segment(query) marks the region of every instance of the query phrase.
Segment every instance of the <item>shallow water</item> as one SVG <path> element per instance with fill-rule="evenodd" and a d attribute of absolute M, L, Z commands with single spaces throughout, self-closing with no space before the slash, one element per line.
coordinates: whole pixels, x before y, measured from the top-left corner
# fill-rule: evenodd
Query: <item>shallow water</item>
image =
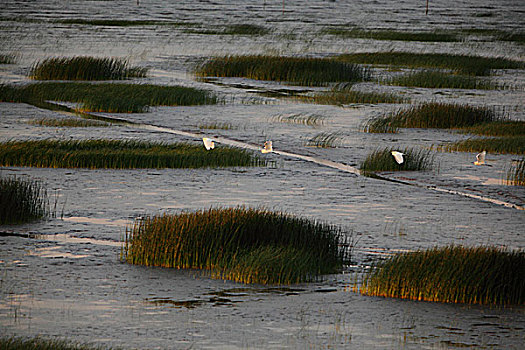
<path fill-rule="evenodd" d="M 284 12 L 281 1 L 141 1 L 138 7 L 135 1 L 12 1 L 0 3 L 1 53 L 17 53 L 20 59 L 16 65 L 0 65 L 0 81 L 24 83 L 26 73 L 35 60 L 54 55 L 94 55 L 127 57 L 132 63 L 152 68 L 150 76 L 142 81 L 159 84 L 179 84 L 213 89 L 227 102 L 214 106 L 152 108 L 145 114 L 107 115 L 153 126 L 116 125 L 106 128 L 50 128 L 26 124 L 28 119 L 63 116 L 22 104 L 0 103 L 0 140 L 58 138 L 62 139 L 107 138 L 201 142 L 190 135 L 175 134 L 182 131 L 223 140 L 234 140 L 259 147 L 270 138 L 277 153 L 265 155 L 272 164 L 262 168 L 116 170 L 0 168 L 1 175 L 29 176 L 46 182 L 52 202 L 56 201 L 57 218 L 31 224 L 0 227 L 0 311 L 1 334 L 47 336 L 128 348 L 425 348 L 521 348 L 523 341 L 525 314 L 523 307 L 507 308 L 438 304 L 365 297 L 349 290 L 357 272 L 363 272 L 375 261 L 393 253 L 450 244 L 504 246 L 513 249 L 524 249 L 525 212 L 484 201 L 426 189 L 427 185 L 525 206 L 525 189 L 505 186 L 506 170 L 518 156 L 488 154 L 487 161 L 492 167 L 475 167 L 473 153 L 435 153 L 435 169 L 424 173 L 384 174 L 420 187 L 367 178 L 293 156 L 313 157 L 341 167 L 356 167 L 375 148 L 394 145 L 428 147 L 469 137 L 461 134 L 432 130 L 405 130 L 395 135 L 364 134 L 359 130 L 370 117 L 401 107 L 396 105 L 317 106 L 274 97 L 268 93 L 294 93 L 305 88 L 243 79 L 196 81 L 190 71 L 209 55 L 238 54 L 293 54 L 323 56 L 345 52 L 400 50 L 419 52 L 453 52 L 525 59 L 523 44 L 489 41 L 474 37 L 458 43 L 425 43 L 341 38 L 319 34 L 326 25 L 355 25 L 371 29 L 427 30 L 476 28 L 514 31 L 521 28 L 525 7 L 520 0 L 501 3 L 456 1 L 452 10 L 448 1 L 430 1 L 430 16 L 424 16 L 424 2 L 412 0 L 394 3 L 383 1 L 285 1 Z M 339 225 L 356 244 L 351 265 L 344 272 L 315 283 L 281 288 L 245 285 L 210 278 L 200 272 L 131 266 L 119 262 L 120 244 L 127 225 L 140 215 L 237 205 L 261 206 Z M 367 83 L 357 85 L 357 89 L 402 93 L 416 101 L 433 100 L 495 106 L 515 119 L 525 120 L 525 76 L 522 71 L 498 71 L 493 79 L 514 86 L 513 90 L 491 91 L 390 87 Z M 123 27 L 58 24 L 52 20 L 71 18 L 96 19 L 142 19 L 184 22 L 183 26 L 145 26 Z M 231 23 L 255 23 L 273 30 L 265 36 L 204 35 L 194 31 L 220 28 Z M 305 146 L 310 139 L 321 133 L 337 133 L 337 147 L 322 149 Z M 291 115 L 319 116 L 323 125 L 313 126 L 281 122 Z M 215 123 L 232 125 L 228 130 L 211 130 L 198 127 Z M 378 69 L 375 74 L 388 76 L 396 73 Z"/>

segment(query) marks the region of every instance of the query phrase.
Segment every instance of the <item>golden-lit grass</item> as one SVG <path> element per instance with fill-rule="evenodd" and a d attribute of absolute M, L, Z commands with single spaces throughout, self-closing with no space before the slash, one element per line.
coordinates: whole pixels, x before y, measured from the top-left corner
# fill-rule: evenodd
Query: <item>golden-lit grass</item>
<path fill-rule="evenodd" d="M 339 229 L 333 226 L 316 222 L 282 213 L 242 207 L 234 208 L 218 208 L 174 215 L 166 214 L 146 217 L 136 221 L 127 231 L 122 257 L 128 263 L 142 265 L 168 267 L 180 269 L 202 269 L 210 272 L 213 277 L 227 279 L 245 283 L 274 284 L 289 284 L 315 280 L 319 275 L 338 272 L 348 257 L 348 247 Z"/>
<path fill-rule="evenodd" d="M 399 254 L 377 265 L 364 279 L 361 289 L 361 294 L 437 302 L 479 304 L 514 305 L 521 305 L 525 303 L 525 253 L 521 251 L 513 251 L 492 247 L 483 247 L 471 248 L 456 246 L 450 246 L 442 248 L 435 248 L 424 251 Z"/>

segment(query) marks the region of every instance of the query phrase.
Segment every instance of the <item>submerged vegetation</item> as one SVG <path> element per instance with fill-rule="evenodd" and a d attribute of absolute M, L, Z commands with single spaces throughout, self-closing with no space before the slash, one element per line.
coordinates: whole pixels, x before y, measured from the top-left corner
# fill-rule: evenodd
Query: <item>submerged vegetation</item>
<path fill-rule="evenodd" d="M 246 24 L 236 24 L 228 25 L 220 29 L 188 29 L 184 31 L 187 33 L 201 34 L 210 35 L 265 35 L 271 32 L 269 29 L 259 25 L 244 23 Z"/>
<path fill-rule="evenodd" d="M 40 118 L 38 119 L 33 119 L 28 121 L 28 124 L 35 125 L 53 127 L 107 127 L 112 124 L 101 121 L 95 120 L 82 119 L 70 118 Z"/>
<path fill-rule="evenodd" d="M 265 165 L 264 161 L 254 156 L 247 151 L 228 147 L 220 147 L 208 152 L 203 146 L 185 143 L 177 143 L 171 144 L 135 141 L 107 140 L 62 141 L 46 140 L 40 141 L 11 141 L 0 143 L 0 166 L 20 166 L 64 168 L 108 168 L 117 169 L 140 168 L 190 168 L 213 167 L 246 166 L 256 166 Z"/>
<path fill-rule="evenodd" d="M 398 66 L 413 68 L 434 68 L 449 69 L 461 74 L 474 75 L 488 75 L 494 69 L 521 69 L 525 68 L 525 62 L 518 61 L 500 57 L 487 57 L 467 55 L 428 53 L 392 52 L 372 52 L 366 53 L 346 54 L 338 56 L 337 59 L 351 63 Z"/>
<path fill-rule="evenodd" d="M 452 33 L 442 32 L 421 32 L 389 30 L 368 30 L 355 27 L 345 28 L 347 27 L 326 27 L 321 33 L 326 34 L 339 36 L 345 38 L 357 38 L 381 40 L 394 41 L 410 41 L 433 42 L 456 42 L 461 40 L 458 36 Z"/>
<path fill-rule="evenodd" d="M 331 82 L 355 82 L 369 79 L 369 74 L 368 70 L 357 65 L 346 63 L 332 59 L 316 58 L 285 57 L 283 56 L 264 56 L 249 55 L 245 56 L 236 56 L 216 57 L 206 62 L 196 70 L 196 75 L 203 77 L 241 77 L 258 80 L 263 80 L 285 82 L 298 85 L 311 86 L 324 86 Z"/>
<path fill-rule="evenodd" d="M 471 248 L 456 246 L 399 254 L 381 263 L 370 273 L 365 277 L 361 290 L 361 294 L 389 297 L 440 302 L 480 304 L 520 305 L 525 303 L 525 253 L 521 251 L 508 251 L 503 249 L 491 247 L 483 247 Z"/>
<path fill-rule="evenodd" d="M 365 127 L 365 131 L 373 133 L 396 133 L 398 128 L 434 128 L 451 129 L 464 128 L 486 123 L 491 123 L 502 119 L 494 113 L 494 111 L 486 107 L 477 107 L 459 104 L 452 104 L 436 102 L 425 102 L 406 109 L 401 109 L 396 112 L 370 120 Z"/>
<path fill-rule="evenodd" d="M 184 22 L 165 21 L 159 20 L 126 20 L 118 19 L 120 20 L 110 19 L 90 19 L 70 18 L 68 19 L 61 19 L 53 20 L 53 23 L 66 24 L 92 25 L 95 26 L 112 26 L 121 27 L 144 26 L 172 26 L 176 27 L 181 26 L 192 26 L 196 23 Z"/>
<path fill-rule="evenodd" d="M 523 159 L 517 161 L 514 166 L 513 166 L 508 170 L 507 175 L 507 184 L 517 186 L 525 186 L 525 158 L 521 158 Z"/>
<path fill-rule="evenodd" d="M 490 81 L 467 75 L 457 75 L 439 71 L 423 70 L 425 71 L 414 72 L 407 74 L 385 81 L 385 83 L 393 85 L 413 87 L 434 88 L 444 88 L 467 89 L 483 89 L 487 90 L 492 89 L 496 89 L 498 86 Z"/>
<path fill-rule="evenodd" d="M 83 111 L 121 113 L 144 112 L 151 106 L 169 106 L 214 104 L 218 102 L 216 96 L 207 91 L 194 88 L 177 86 L 160 86 L 145 84 L 103 83 L 96 84 L 81 82 L 43 82 L 20 86 L 0 85 L 0 102 L 20 102 L 38 105 L 47 100 L 73 102 L 81 104 L 79 109 Z"/>
<path fill-rule="evenodd" d="M 49 214 L 48 205 L 47 192 L 42 183 L 38 181 L 13 177 L 0 177 L 0 225 L 9 224 L 15 224 L 28 222 L 45 217 Z"/>
<path fill-rule="evenodd" d="M 207 270 L 215 277 L 247 283 L 272 284 L 289 284 L 314 280 L 319 275 L 338 272 L 348 257 L 347 245 L 340 230 L 333 226 L 266 210 L 239 207 L 237 208 L 218 208 L 174 215 L 164 214 L 138 220 L 126 231 L 126 240 L 123 251 L 123 259 L 127 262 L 133 264 L 168 267 L 182 269 L 198 269 Z"/>
<path fill-rule="evenodd" d="M 317 93 L 312 96 L 300 96 L 299 99 L 312 103 L 330 105 L 339 105 L 362 104 L 395 103 L 400 103 L 407 102 L 407 99 L 388 93 L 368 92 L 353 90 L 349 87 L 345 86 L 336 86 L 327 92 L 321 92 Z"/>
<path fill-rule="evenodd" d="M 364 175 L 370 175 L 375 172 L 390 171 L 414 171 L 431 170 L 434 158 L 431 151 L 427 150 L 410 148 L 401 149 L 387 148 L 376 150 L 369 154 L 361 164 L 360 168 Z M 396 162 L 391 152 L 396 151 L 403 153 L 403 163 L 399 164 Z"/>
<path fill-rule="evenodd" d="M 36 80 L 84 80 L 88 81 L 99 80 L 119 80 L 138 77 L 146 77 L 147 68 L 130 67 L 126 60 L 115 58 L 102 58 L 82 56 L 76 57 L 54 57 L 45 59 L 36 63 L 30 70 L 29 77 Z"/>

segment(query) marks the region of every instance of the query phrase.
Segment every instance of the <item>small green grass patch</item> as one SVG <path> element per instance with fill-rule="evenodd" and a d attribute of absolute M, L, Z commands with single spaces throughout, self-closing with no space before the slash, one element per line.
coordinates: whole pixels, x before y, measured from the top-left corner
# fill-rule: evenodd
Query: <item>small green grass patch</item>
<path fill-rule="evenodd" d="M 396 149 L 398 148 L 385 148 L 376 150 L 369 154 L 361 164 L 360 169 L 364 175 L 370 175 L 376 172 L 397 171 L 422 171 L 431 169 L 434 159 L 432 152 L 427 150 L 412 148 Z M 396 151 L 403 153 L 403 163 L 399 164 L 396 162 L 391 152 Z"/>
<path fill-rule="evenodd" d="M 499 86 L 485 79 L 482 79 L 467 75 L 459 75 L 443 72 L 431 70 L 423 70 L 425 71 L 414 72 L 407 74 L 385 81 L 386 84 L 411 87 L 436 88 L 474 89 L 480 89 L 489 90 L 498 88 Z"/>
<path fill-rule="evenodd" d="M 23 179 L 15 177 L 0 177 L 0 225 L 9 224 L 16 224 L 28 222 L 43 218 L 49 214 L 47 192 L 42 183 L 38 181 L 29 179 Z"/>
<path fill-rule="evenodd" d="M 357 65 L 349 64 L 331 59 L 319 58 L 310 58 L 275 56 L 235 56 L 217 57 L 207 61 L 196 70 L 196 75 L 202 77 L 241 77 L 258 80 L 263 80 L 285 82 L 298 85 L 311 86 L 324 86 L 331 82 L 352 82 L 370 79 L 368 70 Z"/>
<path fill-rule="evenodd" d="M 145 168 L 191 168 L 245 166 L 263 166 L 265 162 L 248 151 L 227 147 L 218 147 L 212 151 L 206 151 L 202 145 L 183 143 L 170 144 L 135 141 L 111 140 L 91 140 L 73 141 L 41 140 L 39 141 L 11 141 L 0 143 L 0 166 L 19 166 L 65 168 L 97 168 L 120 169 Z"/>
<path fill-rule="evenodd" d="M 460 37 L 453 33 L 424 31 L 414 32 L 391 30 L 369 30 L 353 27 L 349 28 L 339 27 L 327 27 L 322 30 L 323 34 L 333 35 L 345 38 L 356 38 L 380 40 L 395 41 L 409 41 L 432 42 L 455 42 L 460 41 Z"/>
<path fill-rule="evenodd" d="M 369 295 L 438 302 L 477 304 L 520 305 L 525 304 L 525 253 L 521 251 L 510 251 L 493 247 L 483 247 L 471 248 L 455 246 L 440 248 L 435 248 L 423 251 L 399 254 L 377 265 L 375 269 L 366 276 L 361 287 L 361 293 Z"/>
<path fill-rule="evenodd" d="M 438 148 L 442 150 L 452 152 L 456 151 L 465 152 L 478 152 L 485 151 L 489 153 L 512 154 L 517 154 L 521 155 L 525 154 L 525 135 L 519 135 L 515 136 L 509 136 L 490 138 L 469 138 L 469 139 L 449 144 L 441 145 Z"/>
<path fill-rule="evenodd" d="M 227 279 L 245 283 L 274 284 L 290 284 L 315 280 L 319 275 L 338 272 L 349 257 L 347 246 L 342 234 L 338 228 L 302 218 L 297 218 L 287 214 L 259 209 L 239 207 L 235 208 L 218 208 L 174 215 L 168 214 L 149 216 L 135 222 L 133 226 L 127 229 L 122 259 L 131 264 L 168 267 L 182 269 L 200 269 L 209 271 L 214 277 Z"/>
<path fill-rule="evenodd" d="M 340 60 L 351 63 L 396 66 L 414 68 L 432 68 L 451 69 L 461 74 L 474 75 L 489 75 L 492 69 L 521 69 L 525 68 L 525 62 L 513 60 L 502 57 L 488 57 L 468 55 L 449 54 L 427 53 L 393 52 L 370 52 L 368 53 L 344 54 L 337 57 Z"/>
<path fill-rule="evenodd" d="M 340 133 L 336 132 L 323 132 L 314 136 L 307 141 L 305 145 L 306 147 L 327 148 L 336 148 L 341 142 L 342 137 Z"/>
<path fill-rule="evenodd" d="M 370 104 L 387 103 L 391 104 L 407 102 L 407 99 L 390 93 L 369 92 L 354 90 L 348 87 L 336 86 L 329 91 L 325 92 L 318 92 L 311 96 L 299 96 L 298 99 L 308 102 L 324 105 L 336 105 L 341 106 L 355 104 Z"/>
<path fill-rule="evenodd" d="M 87 81 L 100 80 L 119 80 L 138 77 L 146 77 L 147 68 L 130 67 L 127 61 L 119 58 L 101 58 L 85 56 L 79 56 L 77 57 L 54 57 L 45 59 L 34 64 L 29 74 L 30 78 L 36 80 L 83 80 Z"/>
<path fill-rule="evenodd" d="M 161 86 L 146 84 L 100 83 L 96 84 L 81 82 L 43 82 L 41 83 L 15 86 L 11 85 L 0 85 L 0 102 L 20 102 L 38 105 L 47 100 L 79 103 L 81 111 L 120 113 L 145 112 L 149 106 L 170 106 L 214 104 L 218 102 L 217 97 L 210 92 L 194 88 L 177 86 Z"/>

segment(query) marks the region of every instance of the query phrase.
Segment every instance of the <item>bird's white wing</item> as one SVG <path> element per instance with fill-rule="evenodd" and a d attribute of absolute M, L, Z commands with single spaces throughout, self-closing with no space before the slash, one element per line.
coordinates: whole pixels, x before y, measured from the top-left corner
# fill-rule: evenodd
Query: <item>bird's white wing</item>
<path fill-rule="evenodd" d="M 478 163 L 483 164 L 485 162 L 486 152 L 487 151 L 484 151 L 476 155 L 476 160 L 477 158 Z"/>
<path fill-rule="evenodd" d="M 403 153 L 395 151 L 393 151 L 391 152 L 395 160 L 398 164 L 402 164 L 404 161 L 403 157 Z"/>
<path fill-rule="evenodd" d="M 214 147 L 214 142 L 208 138 L 203 138 L 203 142 L 206 149 L 207 150 L 213 149 Z"/>

